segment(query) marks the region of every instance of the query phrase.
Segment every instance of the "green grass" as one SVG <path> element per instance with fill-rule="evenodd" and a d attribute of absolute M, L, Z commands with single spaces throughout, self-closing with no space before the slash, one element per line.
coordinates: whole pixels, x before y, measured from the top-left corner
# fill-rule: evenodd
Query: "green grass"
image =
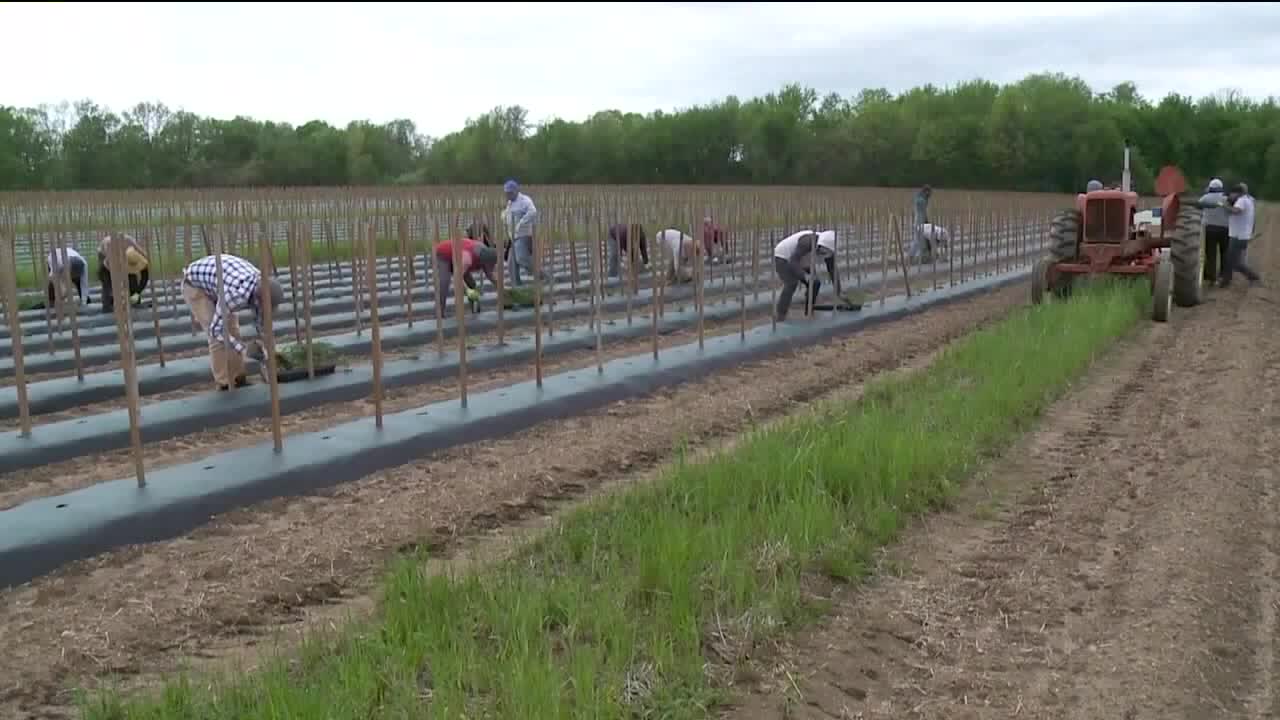
<path fill-rule="evenodd" d="M 720 697 L 704 670 L 708 641 L 732 657 L 753 638 L 792 629 L 824 610 L 800 591 L 805 577 L 817 574 L 848 583 L 867 573 L 875 549 L 892 540 L 911 515 L 938 507 L 982 464 L 1016 438 L 1104 349 L 1145 315 L 1150 291 L 1141 285 L 1082 291 L 1073 301 L 1020 309 L 1005 320 L 949 346 L 926 371 L 873 382 L 859 403 L 827 404 L 748 435 L 735 449 L 701 463 L 681 462 L 655 483 L 598 500 L 572 514 L 513 558 L 457 577 L 424 573 L 421 558 L 401 560 L 388 574 L 379 615 L 335 633 L 312 636 L 301 649 L 253 674 L 174 679 L 157 695 L 131 698 L 109 693 L 85 701 L 85 716 L 91 720 L 482 717 L 547 718 L 705 717 Z"/>

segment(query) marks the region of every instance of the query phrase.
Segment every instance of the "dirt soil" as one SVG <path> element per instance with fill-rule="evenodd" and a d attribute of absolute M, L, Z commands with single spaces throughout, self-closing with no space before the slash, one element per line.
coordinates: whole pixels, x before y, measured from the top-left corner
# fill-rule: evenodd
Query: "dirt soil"
<path fill-rule="evenodd" d="M 735 707 L 724 716 L 744 720 L 771 718 L 908 718 L 945 719 L 1044 718 L 1140 720 L 1280 717 L 1275 648 L 1280 587 L 1280 491 L 1275 460 L 1280 453 L 1280 321 L 1275 290 L 1215 290 L 1200 308 L 1177 312 L 1169 325 L 1151 325 L 1103 359 L 1075 393 L 1055 405 L 1041 426 L 974 483 L 952 512 L 925 518 L 882 558 L 881 571 L 871 583 L 833 594 L 833 615 L 778 647 L 758 647 L 750 682 L 738 687 Z"/>
<path fill-rule="evenodd" d="M 73 717 L 71 687 L 92 687 L 113 674 L 127 677 L 129 685 L 146 685 L 183 663 L 220 663 L 231 657 L 251 659 L 283 631 L 339 620 L 345 612 L 367 610 L 386 561 L 397 552 L 425 546 L 444 553 L 461 541 L 546 512 L 550 506 L 591 493 L 603 485 L 637 479 L 667 458 L 678 445 L 697 447 L 734 435 L 757 421 L 790 412 L 811 398 L 852 385 L 931 351 L 1025 303 L 1026 287 L 1018 286 L 962 303 L 930 310 L 908 322 L 887 324 L 806 352 L 799 367 L 791 357 L 776 358 L 582 416 L 546 423 L 511 437 L 447 452 L 312 496 L 279 500 L 216 518 L 190 535 L 166 542 L 124 549 L 67 567 L 34 583 L 0 594 L 0 633 L 9 651 L 0 656 L 0 716 L 25 719 Z"/>

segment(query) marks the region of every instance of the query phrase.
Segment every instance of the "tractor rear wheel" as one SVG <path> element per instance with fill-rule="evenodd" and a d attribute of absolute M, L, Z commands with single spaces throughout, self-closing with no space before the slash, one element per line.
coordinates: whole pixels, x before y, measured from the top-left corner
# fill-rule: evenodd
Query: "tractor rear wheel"
<path fill-rule="evenodd" d="M 1204 255 L 1203 246 L 1202 215 L 1198 209 L 1188 205 L 1180 208 L 1170 239 L 1170 259 L 1172 263 L 1174 276 L 1172 289 L 1174 302 L 1181 307 L 1193 307 L 1200 304 L 1203 298 L 1203 263 Z"/>
<path fill-rule="evenodd" d="M 1174 266 L 1168 258 L 1162 257 L 1157 263 L 1153 285 L 1153 319 L 1157 322 L 1167 322 L 1170 316 L 1173 303 L 1175 277 Z"/>
<path fill-rule="evenodd" d="M 1048 254 L 1057 262 L 1073 261 L 1077 257 L 1081 223 L 1081 217 L 1079 211 L 1072 209 L 1059 211 L 1050 224 Z"/>

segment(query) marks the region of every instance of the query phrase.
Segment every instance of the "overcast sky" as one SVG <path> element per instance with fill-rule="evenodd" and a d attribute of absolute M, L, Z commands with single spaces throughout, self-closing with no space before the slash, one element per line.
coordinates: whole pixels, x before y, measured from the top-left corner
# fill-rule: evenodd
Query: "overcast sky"
<path fill-rule="evenodd" d="M 355 118 L 382 121 L 408 117 L 423 133 L 439 136 L 497 105 L 523 105 L 535 121 L 557 116 L 578 121 L 606 107 L 639 112 L 682 107 L 734 95 L 747 99 L 795 82 L 846 95 L 877 85 L 895 91 L 930 82 L 941 86 L 979 77 L 1003 82 L 1044 70 L 1080 75 L 1098 91 L 1131 79 L 1148 98 L 1174 91 L 1199 96 L 1231 88 L 1259 98 L 1280 92 L 1280 3 L 955 3 L 584 3 L 575 8 L 566 3 L 307 3 L 294 9 L 282 3 L 0 3 L 4 61 L 0 76 L 0 104 L 27 106 L 87 98 L 119 111 L 145 99 L 205 115 L 229 117 L 239 114 L 297 124 L 319 118 L 340 126 Z"/>

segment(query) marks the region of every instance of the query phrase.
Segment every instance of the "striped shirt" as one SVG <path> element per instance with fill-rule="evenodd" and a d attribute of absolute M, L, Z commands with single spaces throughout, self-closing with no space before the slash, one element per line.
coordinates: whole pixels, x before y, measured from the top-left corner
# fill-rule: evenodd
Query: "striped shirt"
<path fill-rule="evenodd" d="M 217 263 L 214 256 L 207 256 L 194 261 L 184 270 L 184 282 L 216 299 L 213 318 L 208 328 L 208 335 L 216 341 L 229 342 L 237 352 L 244 352 L 245 346 L 238 338 L 230 337 L 225 333 L 223 312 L 229 315 L 245 309 L 253 309 L 255 326 L 261 328 L 262 322 L 259 299 L 261 272 L 251 263 L 235 255 L 221 254 L 222 264 L 223 298 L 217 298 Z"/>

